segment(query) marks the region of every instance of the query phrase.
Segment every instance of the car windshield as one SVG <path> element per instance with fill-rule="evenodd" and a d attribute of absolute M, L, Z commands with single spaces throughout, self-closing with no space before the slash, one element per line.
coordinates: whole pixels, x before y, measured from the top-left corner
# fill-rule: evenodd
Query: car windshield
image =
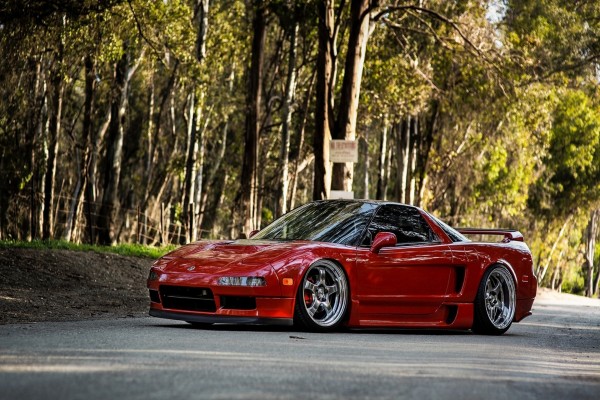
<path fill-rule="evenodd" d="M 358 245 L 365 229 L 377 207 L 375 204 L 340 200 L 341 201 L 326 201 L 310 203 L 293 210 L 275 221 L 251 238 L 253 239 L 272 240 L 306 240 L 336 243 L 346 245 Z"/>

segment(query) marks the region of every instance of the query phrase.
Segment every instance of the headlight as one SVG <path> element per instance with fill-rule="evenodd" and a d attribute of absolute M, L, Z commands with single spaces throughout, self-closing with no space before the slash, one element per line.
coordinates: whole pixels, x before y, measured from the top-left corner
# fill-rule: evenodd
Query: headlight
<path fill-rule="evenodd" d="M 225 286 L 246 286 L 253 287 L 266 286 L 266 280 L 262 277 L 220 277 L 218 281 L 218 285 Z"/>
<path fill-rule="evenodd" d="M 151 269 L 149 273 L 148 280 L 150 281 L 154 281 L 159 279 L 159 275 L 153 270 Z"/>

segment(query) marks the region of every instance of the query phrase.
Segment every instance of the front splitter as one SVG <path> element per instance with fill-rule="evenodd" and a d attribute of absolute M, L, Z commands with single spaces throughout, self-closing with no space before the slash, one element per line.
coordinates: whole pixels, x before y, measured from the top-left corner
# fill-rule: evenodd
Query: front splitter
<path fill-rule="evenodd" d="M 243 324 L 271 325 L 293 326 L 293 319 L 283 318 L 266 318 L 254 317 L 232 316 L 218 316 L 204 315 L 190 314 L 178 312 L 150 309 L 148 314 L 154 317 L 167 319 L 180 320 L 188 322 L 209 323 Z"/>

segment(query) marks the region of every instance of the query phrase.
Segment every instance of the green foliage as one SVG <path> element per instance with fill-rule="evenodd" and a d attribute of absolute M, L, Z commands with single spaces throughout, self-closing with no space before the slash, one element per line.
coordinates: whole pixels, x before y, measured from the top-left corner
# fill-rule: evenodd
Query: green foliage
<path fill-rule="evenodd" d="M 599 105 L 582 90 L 566 90 L 561 96 L 553 115 L 554 119 L 550 133 L 548 152 L 543 159 L 544 169 L 542 176 L 537 182 L 533 190 L 531 203 L 535 210 L 546 216 L 563 216 L 600 201 L 600 122 Z"/>
<path fill-rule="evenodd" d="M 265 226 L 269 224 L 273 221 L 274 217 L 273 211 L 268 208 L 264 207 L 262 209 L 262 221 L 263 221 L 262 225 Z"/>
<path fill-rule="evenodd" d="M 112 246 L 101 246 L 85 244 L 78 244 L 62 240 L 56 240 L 44 241 L 40 240 L 28 241 L 20 241 L 4 240 L 0 242 L 0 248 L 4 249 L 19 248 L 44 249 L 56 249 L 78 251 L 93 251 L 99 253 L 112 253 L 125 256 L 142 257 L 156 259 L 177 248 L 175 245 L 171 245 L 159 247 L 136 244 L 129 244 L 125 243 Z"/>

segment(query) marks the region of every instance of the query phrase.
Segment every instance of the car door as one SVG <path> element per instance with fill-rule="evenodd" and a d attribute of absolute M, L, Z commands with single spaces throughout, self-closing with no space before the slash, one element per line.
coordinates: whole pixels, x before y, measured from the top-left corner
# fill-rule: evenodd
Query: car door
<path fill-rule="evenodd" d="M 367 236 L 357 251 L 357 267 L 359 279 L 358 296 L 361 319 L 380 320 L 385 321 L 406 320 L 406 316 L 432 314 L 436 312 L 446 297 L 451 274 L 453 268 L 452 253 L 448 245 L 439 240 L 417 208 L 399 205 L 382 205 L 369 225 Z M 384 247 L 377 253 L 371 253 L 370 248 L 371 241 L 378 232 L 390 232 L 396 234 L 398 244 L 394 247 Z"/>

